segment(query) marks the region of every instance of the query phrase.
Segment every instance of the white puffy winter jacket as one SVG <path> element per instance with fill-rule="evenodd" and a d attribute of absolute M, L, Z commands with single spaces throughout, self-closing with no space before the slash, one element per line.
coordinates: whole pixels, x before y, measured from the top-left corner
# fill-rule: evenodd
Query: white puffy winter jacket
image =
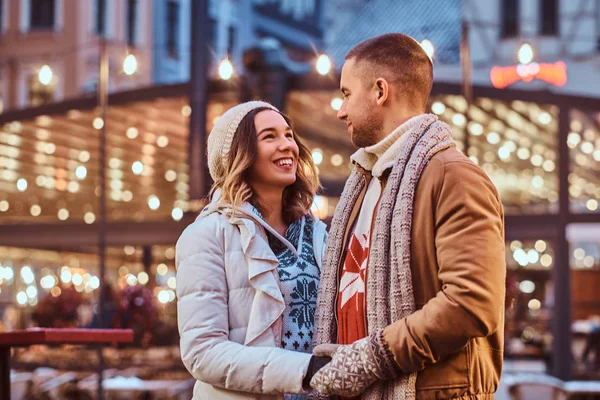
<path fill-rule="evenodd" d="M 278 233 L 253 213 L 250 204 L 244 204 L 233 216 L 230 208 L 219 206 L 214 202 L 205 208 L 195 222 L 188 226 L 179 238 L 176 248 L 178 320 L 182 361 L 196 381 L 193 400 L 248 400 L 252 399 L 269 400 L 282 399 L 284 393 L 303 393 L 302 380 L 306 373 L 311 355 L 279 348 L 282 335 L 282 315 L 286 307 L 279 287 L 278 262 L 268 243 L 265 229 L 280 237 Z M 321 268 L 326 238 L 325 224 L 315 219 L 314 234 L 314 248 L 317 265 Z"/>

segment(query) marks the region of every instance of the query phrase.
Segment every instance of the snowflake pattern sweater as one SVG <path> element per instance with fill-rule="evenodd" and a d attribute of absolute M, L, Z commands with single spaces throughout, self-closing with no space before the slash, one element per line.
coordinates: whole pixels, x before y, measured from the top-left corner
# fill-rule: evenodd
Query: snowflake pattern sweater
<path fill-rule="evenodd" d="M 280 281 L 280 287 L 286 306 L 283 317 L 283 332 L 281 348 L 307 353 L 312 353 L 313 346 L 312 342 L 314 326 L 314 319 L 320 275 L 320 271 L 314 253 L 313 238 L 314 221 L 310 213 L 289 226 L 285 235 L 286 243 L 271 233 L 267 231 L 269 245 L 279 261 L 278 273 Z M 285 400 L 303 400 L 308 397 L 304 395 L 285 394 Z M 258 210 L 254 209 L 255 213 L 262 218 Z"/>

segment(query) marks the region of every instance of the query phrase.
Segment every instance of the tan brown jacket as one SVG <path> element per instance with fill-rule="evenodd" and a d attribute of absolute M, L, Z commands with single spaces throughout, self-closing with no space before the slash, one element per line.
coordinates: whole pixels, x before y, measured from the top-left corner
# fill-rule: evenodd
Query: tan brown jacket
<path fill-rule="evenodd" d="M 411 244 L 411 272 L 417 311 L 408 317 L 392 324 L 384 330 L 384 337 L 399 367 L 406 373 L 418 372 L 416 387 L 418 400 L 459 398 L 472 399 L 491 399 L 498 386 L 502 368 L 503 350 L 505 283 L 506 274 L 503 211 L 496 189 L 484 172 L 455 148 L 451 147 L 436 154 L 424 169 L 416 189 L 414 202 Z"/>

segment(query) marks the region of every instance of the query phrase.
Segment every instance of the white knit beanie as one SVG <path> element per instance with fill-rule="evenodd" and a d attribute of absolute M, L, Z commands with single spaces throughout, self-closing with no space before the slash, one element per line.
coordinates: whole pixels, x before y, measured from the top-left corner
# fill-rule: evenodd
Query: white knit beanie
<path fill-rule="evenodd" d="M 245 116 L 253 110 L 259 108 L 269 108 L 279 112 L 275 107 L 268 103 L 261 101 L 251 101 L 234 106 L 219 117 L 212 129 L 208 138 L 207 148 L 209 171 L 212 179 L 216 181 L 222 174 L 227 164 L 227 159 L 233 139 L 239 125 Z"/>

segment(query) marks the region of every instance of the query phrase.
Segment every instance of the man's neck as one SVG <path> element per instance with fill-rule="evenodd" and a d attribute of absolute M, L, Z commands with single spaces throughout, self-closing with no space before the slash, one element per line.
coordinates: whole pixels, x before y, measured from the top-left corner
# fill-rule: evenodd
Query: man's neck
<path fill-rule="evenodd" d="M 383 125 L 383 131 L 380 140 L 384 138 L 403 124 L 410 119 L 418 115 L 422 114 L 422 112 L 417 112 L 413 111 L 407 112 L 408 111 L 401 112 L 400 110 L 397 114 L 393 112 L 389 114 L 389 118 L 385 118 Z"/>

